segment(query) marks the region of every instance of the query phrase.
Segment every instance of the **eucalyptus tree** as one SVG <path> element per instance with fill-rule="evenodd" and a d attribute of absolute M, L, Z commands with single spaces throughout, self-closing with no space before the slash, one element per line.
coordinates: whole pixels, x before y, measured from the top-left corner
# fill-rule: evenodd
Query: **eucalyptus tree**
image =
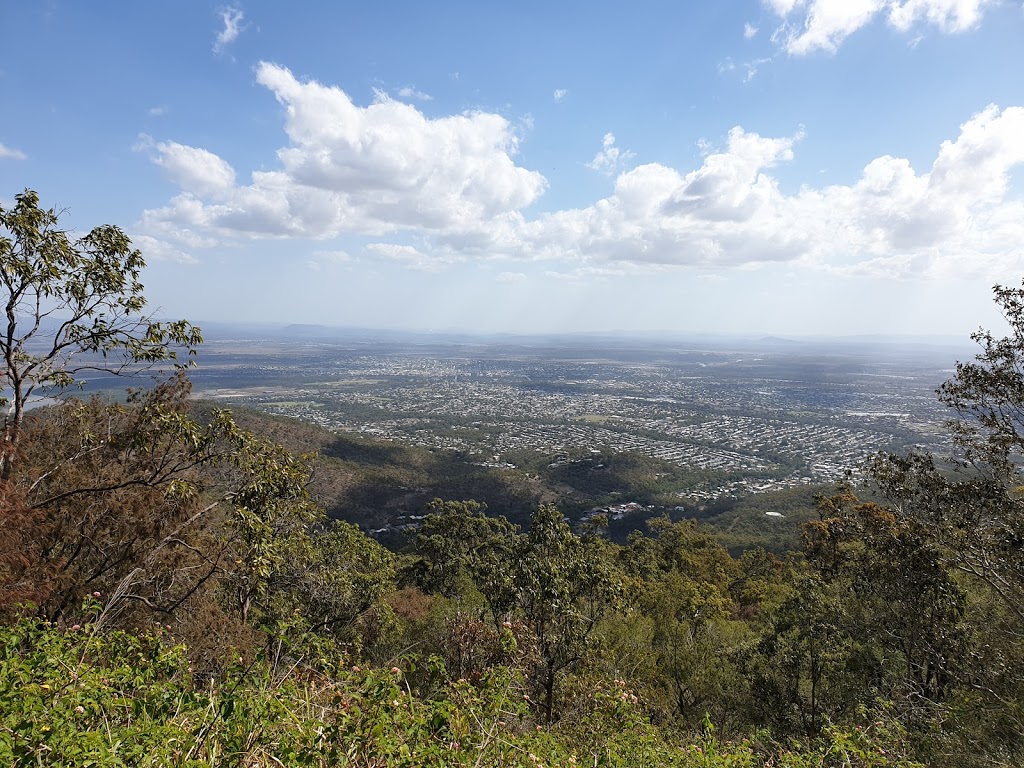
<path fill-rule="evenodd" d="M 140 275 L 146 261 L 122 230 L 112 225 L 99 226 L 78 239 L 60 227 L 57 211 L 40 207 L 37 192 L 26 190 L 16 196 L 13 208 L 0 208 L 0 336 L 0 355 L 4 360 L 0 372 L 7 411 L 2 423 L 0 451 L 0 479 L 10 479 L 27 406 L 34 396 L 59 394 L 74 386 L 82 374 L 90 370 L 122 375 L 165 361 L 175 361 L 180 351 L 191 356 L 202 339 L 200 329 L 183 320 L 163 322 L 148 313 Z"/>
<path fill-rule="evenodd" d="M 551 723 L 555 718 L 556 684 L 561 673 L 581 661 L 592 647 L 597 626 L 603 617 L 620 606 L 623 595 L 622 575 L 598 538 L 581 538 L 575 535 L 554 506 L 543 505 L 533 515 L 528 533 L 520 537 L 509 566 L 511 571 L 511 593 L 518 612 L 531 632 L 540 657 L 539 680 L 543 695 L 543 712 L 546 722 Z"/>
<path fill-rule="evenodd" d="M 1024 427 L 1024 288 L 994 287 L 995 300 L 1007 322 L 1009 332 L 1002 337 L 982 329 L 971 336 L 982 348 L 973 361 L 957 363 L 954 376 L 938 388 L 938 398 L 953 414 L 947 422 L 955 453 L 945 459 L 921 452 L 905 455 L 881 454 L 869 465 L 870 473 L 896 515 L 916 521 L 944 555 L 945 563 L 985 585 L 1001 602 L 1020 630 L 1024 630 Z"/>

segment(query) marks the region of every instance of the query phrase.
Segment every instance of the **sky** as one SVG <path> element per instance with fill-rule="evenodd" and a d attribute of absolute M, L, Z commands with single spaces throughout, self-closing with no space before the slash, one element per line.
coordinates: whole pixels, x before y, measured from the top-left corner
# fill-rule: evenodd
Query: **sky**
<path fill-rule="evenodd" d="M 964 337 L 979 327 L 1000 327 L 990 288 L 1024 279 L 1024 5 L 1018 0 L 714 0 L 702 2 L 358 2 L 104 2 L 0 0 L 0 206 L 9 207 L 22 189 L 33 189 L 77 236 L 102 223 L 124 228 L 146 257 L 145 294 L 161 316 L 206 321 L 309 323 L 354 327 L 483 332 L 657 331 L 781 335 L 931 334 Z"/>

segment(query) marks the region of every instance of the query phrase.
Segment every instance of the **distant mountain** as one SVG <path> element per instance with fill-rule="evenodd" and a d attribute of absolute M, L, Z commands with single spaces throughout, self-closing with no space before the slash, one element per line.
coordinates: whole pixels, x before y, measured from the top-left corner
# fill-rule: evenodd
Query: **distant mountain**
<path fill-rule="evenodd" d="M 651 332 L 537 333 L 476 333 L 451 330 L 403 330 L 302 323 L 287 324 L 204 322 L 197 322 L 208 341 L 227 340 L 270 340 L 345 344 L 395 344 L 417 349 L 433 345 L 444 347 L 465 345 L 503 348 L 511 353 L 516 349 L 532 352 L 539 350 L 576 357 L 590 355 L 596 359 L 609 355 L 620 356 L 628 352 L 668 354 L 693 351 L 756 353 L 833 354 L 874 357 L 899 357 L 924 358 L 937 355 L 951 360 L 971 358 L 976 351 L 976 345 L 968 339 L 944 336 L 872 335 L 828 337 L 807 335 L 794 337 L 701 333 Z"/>
<path fill-rule="evenodd" d="M 785 347 L 790 348 L 800 346 L 803 342 L 776 336 L 765 336 L 758 340 L 758 343 L 763 346 L 778 347 Z"/>

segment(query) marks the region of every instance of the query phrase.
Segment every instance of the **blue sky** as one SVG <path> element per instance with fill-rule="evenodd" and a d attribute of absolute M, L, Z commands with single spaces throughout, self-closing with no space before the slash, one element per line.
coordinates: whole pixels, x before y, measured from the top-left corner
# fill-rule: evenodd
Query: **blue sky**
<path fill-rule="evenodd" d="M 164 315 L 191 319 L 288 322 L 430 330 L 539 331 L 661 330 L 795 335 L 889 333 L 966 335 L 980 325 L 999 326 L 989 288 L 1024 278 L 1024 6 L 1017 0 L 775 0 L 723 2 L 602 2 L 148 3 L 0 2 L 0 206 L 31 187 L 79 233 L 106 222 L 123 227 L 147 256 L 146 293 Z"/>

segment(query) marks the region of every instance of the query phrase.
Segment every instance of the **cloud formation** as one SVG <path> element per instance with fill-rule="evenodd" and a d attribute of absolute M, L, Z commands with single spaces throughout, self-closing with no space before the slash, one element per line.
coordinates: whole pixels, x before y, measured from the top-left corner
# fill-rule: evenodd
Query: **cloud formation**
<path fill-rule="evenodd" d="M 196 148 L 174 142 L 153 143 L 149 136 L 143 135 L 136 147 L 141 150 L 150 150 L 154 151 L 153 162 L 164 169 L 170 179 L 189 194 L 219 198 L 229 193 L 235 182 L 235 173 L 233 168 L 225 161 L 215 154 L 204 149 Z"/>
<path fill-rule="evenodd" d="M 145 212 L 139 229 L 188 250 L 250 239 L 279 238 L 313 240 L 355 235 L 374 238 L 361 255 L 418 269 L 434 269 L 469 259 L 544 260 L 573 265 L 574 274 L 602 275 L 601 271 L 693 267 L 703 273 L 782 262 L 822 271 L 895 275 L 983 273 L 998 266 L 1024 269 L 1024 205 L 1011 188 L 1011 173 L 1024 163 L 1024 107 L 988 107 L 962 124 L 958 135 L 939 146 L 931 168 L 916 170 L 907 159 L 886 155 L 870 160 L 852 182 L 783 192 L 772 170 L 792 160 L 803 135 L 768 137 L 738 126 L 729 131 L 721 148 L 707 149 L 698 167 L 680 170 L 656 162 L 621 170 L 633 154 L 620 150 L 609 132 L 589 166 L 616 176 L 612 193 L 585 207 L 527 214 L 546 189 L 544 176 L 516 164 L 518 137 L 507 118 L 483 111 L 430 119 L 413 107 L 381 95 L 369 106 L 359 106 L 341 89 L 298 79 L 278 65 L 261 64 L 256 77 L 282 105 L 286 140 L 270 170 L 252 172 L 246 184 L 226 161 L 205 149 L 145 138 L 141 145 L 181 190 L 166 206 Z"/>
<path fill-rule="evenodd" d="M 131 237 L 133 245 L 141 251 L 145 259 L 152 261 L 168 261 L 189 265 L 200 263 L 195 257 L 166 242 L 148 235 L 135 235 Z"/>
<path fill-rule="evenodd" d="M 213 51 L 219 54 L 223 52 L 225 48 L 237 39 L 241 31 L 241 24 L 244 18 L 244 14 L 242 10 L 236 7 L 230 6 L 223 9 L 219 12 L 223 25 L 223 29 L 217 34 L 213 47 Z"/>
<path fill-rule="evenodd" d="M 8 159 L 23 160 L 27 159 L 27 155 L 23 152 L 17 149 L 8 147 L 1 143 L 0 144 L 0 159 Z"/>
<path fill-rule="evenodd" d="M 719 269 L 786 261 L 828 271 L 884 273 L 891 276 L 918 273 L 979 273 L 996 265 L 1020 267 L 1024 261 L 1024 203 L 1008 194 L 1011 170 L 1024 163 L 1024 107 L 989 107 L 962 125 L 958 138 L 943 143 L 929 172 L 917 173 L 906 159 L 886 156 L 870 161 L 854 184 L 802 188 L 794 195 L 785 195 L 769 172 L 773 166 L 791 159 L 798 137 L 767 138 L 734 127 L 723 150 L 707 154 L 701 167 L 685 174 L 660 164 L 642 165 L 618 176 L 613 194 L 586 208 L 554 213 L 523 226 L 529 237 L 519 236 L 537 254 L 570 256 L 588 262 L 677 265 Z"/>
<path fill-rule="evenodd" d="M 430 101 L 434 98 L 429 94 L 419 90 L 412 86 L 404 86 L 397 91 L 398 96 L 403 99 L 411 99 L 421 101 Z"/>
<path fill-rule="evenodd" d="M 635 153 L 628 150 L 624 151 L 615 146 L 615 135 L 610 132 L 604 135 L 602 142 L 602 148 L 586 166 L 610 176 L 616 173 L 622 165 L 635 157 Z"/>
<path fill-rule="evenodd" d="M 556 103 L 562 101 L 568 94 L 568 89 L 555 89 L 553 93 L 553 98 Z"/>
<path fill-rule="evenodd" d="M 743 72 L 743 82 L 748 84 L 758 73 L 761 66 L 772 62 L 772 57 L 763 57 L 742 62 L 738 62 L 730 58 L 726 59 L 718 65 L 718 73 L 723 74 L 737 72 Z"/>
<path fill-rule="evenodd" d="M 980 22 L 985 7 L 993 4 L 996 0 L 762 0 L 783 22 L 772 37 L 791 55 L 803 55 L 819 50 L 834 52 L 852 34 L 882 15 L 891 27 L 905 33 L 919 24 L 925 24 L 947 34 L 963 32 L 972 28 Z"/>
<path fill-rule="evenodd" d="M 208 151 L 170 142 L 158 143 L 156 161 L 183 190 L 167 207 L 145 213 L 150 221 L 224 236 L 329 238 L 342 233 L 383 234 L 406 229 L 456 236 L 473 234 L 495 219 L 503 218 L 533 203 L 547 187 L 543 175 L 515 164 L 518 138 L 506 118 L 487 112 L 471 112 L 430 120 L 412 106 L 378 93 L 376 102 L 366 107 L 357 106 L 342 89 L 296 79 L 288 69 L 264 62 L 257 69 L 257 81 L 271 91 L 283 107 L 288 145 L 278 151 L 279 170 L 252 172 L 249 185 L 230 185 L 234 173 L 228 164 Z"/>

